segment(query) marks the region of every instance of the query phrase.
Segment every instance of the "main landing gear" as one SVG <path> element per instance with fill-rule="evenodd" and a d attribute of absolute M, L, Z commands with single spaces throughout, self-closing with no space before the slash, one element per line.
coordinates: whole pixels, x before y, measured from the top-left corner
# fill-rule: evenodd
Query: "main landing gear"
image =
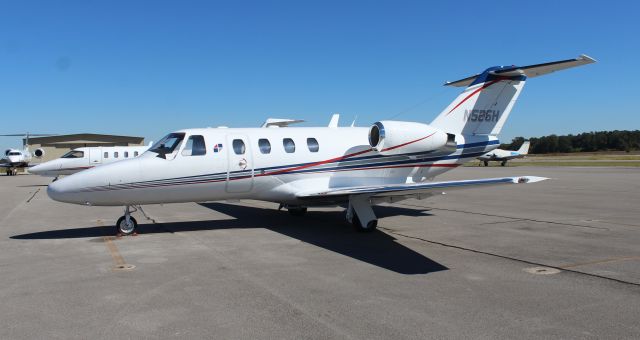
<path fill-rule="evenodd" d="M 129 214 L 138 210 L 133 206 L 134 211 L 130 211 L 130 206 L 126 206 L 125 209 L 124 216 L 122 216 L 117 220 L 116 227 L 117 231 L 117 235 L 125 235 L 123 236 L 131 235 L 136 235 L 136 229 L 138 225 L 136 220 Z"/>
<path fill-rule="evenodd" d="M 501 162 L 501 166 L 505 166 L 507 162 L 506 160 L 505 160 Z"/>
<path fill-rule="evenodd" d="M 18 172 L 19 171 L 15 168 L 10 168 L 6 169 L 6 175 L 9 176 L 16 176 Z"/>
<path fill-rule="evenodd" d="M 348 207 L 346 213 L 346 220 L 353 225 L 356 231 L 361 232 L 373 232 L 377 227 L 378 222 L 368 197 L 363 197 L 354 196 L 350 197 Z"/>
<path fill-rule="evenodd" d="M 290 215 L 295 216 L 301 216 L 305 215 L 307 211 L 307 207 L 295 205 L 290 205 L 281 203 L 278 208 L 278 210 L 281 210 L 282 208 L 286 208 Z"/>

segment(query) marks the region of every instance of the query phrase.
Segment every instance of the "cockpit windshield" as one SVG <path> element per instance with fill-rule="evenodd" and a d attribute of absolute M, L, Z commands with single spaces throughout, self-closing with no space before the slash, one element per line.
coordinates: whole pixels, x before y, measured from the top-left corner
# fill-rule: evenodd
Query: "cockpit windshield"
<path fill-rule="evenodd" d="M 13 152 L 9 152 L 8 155 L 11 156 L 18 156 L 22 154 L 19 152 L 15 152 L 15 151 Z"/>
<path fill-rule="evenodd" d="M 82 151 L 77 151 L 73 150 L 63 155 L 61 158 L 84 158 L 84 152 Z"/>
<path fill-rule="evenodd" d="M 157 153 L 159 157 L 167 158 L 165 155 L 170 154 L 175 151 L 185 137 L 185 133 L 171 133 L 164 137 L 152 146 L 148 151 L 152 152 Z"/>

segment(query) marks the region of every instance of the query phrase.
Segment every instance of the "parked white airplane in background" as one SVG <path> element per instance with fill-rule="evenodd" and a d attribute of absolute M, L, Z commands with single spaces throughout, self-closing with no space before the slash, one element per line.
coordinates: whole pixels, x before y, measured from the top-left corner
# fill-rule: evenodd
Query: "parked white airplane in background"
<path fill-rule="evenodd" d="M 589 57 L 582 56 L 573 59 L 522 67 L 492 67 L 479 74 L 444 85 L 468 87 L 430 124 L 398 121 L 378 121 L 368 128 L 353 127 L 215 128 L 181 130 L 171 133 L 158 142 L 140 157 L 93 168 L 61 179 L 49 185 L 47 192 L 51 198 L 58 201 L 86 205 L 110 206 L 125 205 L 125 214 L 116 222 L 118 233 L 133 234 L 138 223 L 131 215 L 131 207 L 147 204 L 211 201 L 229 199 L 254 199 L 280 203 L 294 215 L 302 215 L 309 206 L 346 205 L 346 217 L 358 230 L 370 231 L 377 227 L 377 220 L 372 208 L 373 204 L 413 198 L 423 199 L 450 190 L 492 185 L 529 183 L 545 180 L 541 177 L 523 176 L 453 181 L 431 182 L 434 177 L 488 152 L 500 145 L 497 136 L 507 119 L 526 79 L 564 69 L 596 62 Z"/>
<path fill-rule="evenodd" d="M 6 149 L 4 155 L 0 160 L 0 167 L 5 168 L 6 176 L 16 176 L 19 168 L 27 168 L 32 158 L 41 158 L 44 154 L 44 150 L 38 148 L 32 154 L 28 147 L 29 143 L 28 140 L 30 136 L 50 136 L 50 134 L 31 134 L 28 133 L 24 134 L 5 134 L 0 136 L 26 137 L 25 146 L 23 150 L 15 149 Z"/>
<path fill-rule="evenodd" d="M 497 161 L 501 162 L 501 166 L 505 166 L 508 160 L 519 158 L 524 158 L 528 153 L 530 141 L 524 141 L 520 148 L 516 151 L 497 149 L 491 151 L 478 157 L 476 158 L 485 164 L 487 167 L 490 161 Z"/>
<path fill-rule="evenodd" d="M 131 158 L 137 157 L 149 149 L 152 143 L 146 146 L 125 146 L 103 147 L 83 147 L 75 149 L 67 153 L 60 158 L 36 165 L 29 168 L 29 173 L 50 177 L 57 177 L 63 175 L 69 175 L 97 166 Z"/>

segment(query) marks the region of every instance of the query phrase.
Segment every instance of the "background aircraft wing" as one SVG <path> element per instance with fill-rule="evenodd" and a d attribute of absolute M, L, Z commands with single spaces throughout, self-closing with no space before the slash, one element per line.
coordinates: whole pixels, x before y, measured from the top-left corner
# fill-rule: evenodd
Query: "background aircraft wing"
<path fill-rule="evenodd" d="M 356 195 L 367 195 L 373 198 L 397 196 L 429 196 L 440 194 L 444 191 L 458 190 L 468 188 L 480 187 L 511 184 L 522 184 L 538 182 L 548 179 L 544 177 L 530 176 L 519 176 L 517 177 L 508 177 L 481 179 L 419 183 L 397 184 L 368 186 L 346 187 L 332 189 L 314 192 L 302 192 L 296 196 L 301 200 L 333 202 L 347 200 L 349 196 Z"/>

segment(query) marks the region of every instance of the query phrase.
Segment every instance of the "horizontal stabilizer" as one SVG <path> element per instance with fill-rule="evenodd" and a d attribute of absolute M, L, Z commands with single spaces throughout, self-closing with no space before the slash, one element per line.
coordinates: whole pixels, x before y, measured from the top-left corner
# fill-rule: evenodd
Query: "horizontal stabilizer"
<path fill-rule="evenodd" d="M 278 127 L 286 127 L 293 124 L 300 123 L 304 122 L 304 120 L 289 119 L 275 118 L 269 118 L 262 124 L 261 128 Z"/>
<path fill-rule="evenodd" d="M 596 60 L 586 55 L 582 55 L 577 58 L 540 64 L 519 67 L 515 66 L 511 67 L 503 67 L 489 72 L 494 75 L 507 77 L 523 75 L 530 78 L 548 74 L 557 71 L 588 64 L 595 63 Z M 462 87 L 468 86 L 474 82 L 474 81 L 480 74 L 479 74 L 451 82 L 447 82 L 443 85 L 448 86 Z"/>

